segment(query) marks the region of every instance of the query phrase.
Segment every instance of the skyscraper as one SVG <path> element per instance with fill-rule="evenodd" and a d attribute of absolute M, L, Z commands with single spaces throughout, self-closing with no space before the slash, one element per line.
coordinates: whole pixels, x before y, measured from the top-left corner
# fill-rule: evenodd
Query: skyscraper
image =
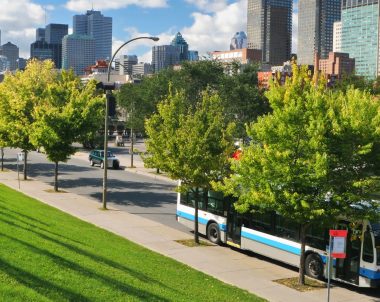
<path fill-rule="evenodd" d="M 95 60 L 99 60 L 110 59 L 112 56 L 112 18 L 103 16 L 100 11 L 89 10 L 85 15 L 75 15 L 73 18 L 73 33 L 81 35 L 87 35 L 95 39 Z"/>
<path fill-rule="evenodd" d="M 262 50 L 262 62 L 264 62 L 276 65 L 280 65 L 285 61 L 289 60 L 291 53 L 292 31 L 292 14 L 293 0 L 248 0 L 247 28 L 248 40 L 248 49 L 258 49 Z"/>
<path fill-rule="evenodd" d="M 138 59 L 136 55 L 123 55 L 121 56 L 115 60 L 115 70 L 118 74 L 123 75 L 132 75 L 132 69 L 134 64 L 135 66 L 138 62 Z"/>
<path fill-rule="evenodd" d="M 53 60 L 54 56 L 53 50 L 51 44 L 48 43 L 44 40 L 38 40 L 31 44 L 30 49 L 30 56 L 31 58 L 35 58 L 39 60 L 46 60 L 48 59 Z"/>
<path fill-rule="evenodd" d="M 52 44 L 62 44 L 62 40 L 64 36 L 68 34 L 68 25 L 66 24 L 50 24 L 46 26 L 45 33 L 45 39 L 47 43 Z"/>
<path fill-rule="evenodd" d="M 333 27 L 333 52 L 341 52 L 342 38 L 342 22 L 340 21 L 335 21 Z"/>
<path fill-rule="evenodd" d="M 19 48 L 15 45 L 10 42 L 9 42 L 1 46 L 0 47 L 0 55 L 7 57 L 8 61 L 9 59 L 10 66 L 10 70 L 13 71 L 17 69 L 17 60 L 19 57 Z"/>
<path fill-rule="evenodd" d="M 372 0 L 352 1 L 342 0 L 342 51 L 349 54 L 349 56 L 355 59 L 355 69 L 357 74 L 375 79 L 380 74 L 379 59 L 379 0 Z"/>
<path fill-rule="evenodd" d="M 341 16 L 341 0 L 299 0 L 298 13 L 298 47 L 297 56 L 299 64 L 312 65 L 314 64 L 314 58 L 316 53 L 323 59 L 327 58 L 329 53 L 333 50 L 333 26 L 334 22 L 339 21 Z"/>
<path fill-rule="evenodd" d="M 76 75 L 81 75 L 85 74 L 85 68 L 91 65 L 95 62 L 95 39 L 87 35 L 71 34 L 73 35 L 67 35 L 63 38 L 62 53 L 62 69 L 73 69 Z"/>
<path fill-rule="evenodd" d="M 37 28 L 36 31 L 36 41 L 44 41 L 45 39 L 45 28 Z"/>
<path fill-rule="evenodd" d="M 153 46 L 152 51 L 152 61 L 153 69 L 155 73 L 159 72 L 161 70 L 180 63 L 180 52 L 178 48 L 178 47 L 171 45 L 162 45 L 160 46 Z"/>
<path fill-rule="evenodd" d="M 10 69 L 10 63 L 8 59 L 6 58 L 8 57 L 2 56 L 0 54 L 0 74 L 5 72 L 6 71 Z"/>
<path fill-rule="evenodd" d="M 230 46 L 230 50 L 240 49 L 245 48 L 247 48 L 247 35 L 242 31 L 238 32 L 236 32 L 236 33 L 231 40 Z"/>
<path fill-rule="evenodd" d="M 180 55 L 180 61 L 183 61 L 188 60 L 188 44 L 181 34 L 182 33 L 178 32 L 171 42 L 171 45 L 176 47 L 179 49 Z"/>
<path fill-rule="evenodd" d="M 62 43 L 63 37 L 67 35 L 68 33 L 68 25 L 66 24 L 50 24 L 46 26 L 45 33 L 45 40 L 49 45 L 52 50 L 53 58 L 52 58 L 54 63 L 56 67 L 60 69 L 62 66 Z"/>

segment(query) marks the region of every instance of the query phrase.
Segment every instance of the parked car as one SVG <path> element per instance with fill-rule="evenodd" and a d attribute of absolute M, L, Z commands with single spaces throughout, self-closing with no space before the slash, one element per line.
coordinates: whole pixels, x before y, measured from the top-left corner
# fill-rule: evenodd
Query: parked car
<path fill-rule="evenodd" d="M 93 166 L 96 164 L 100 166 L 103 170 L 104 166 L 104 151 L 102 150 L 94 150 L 90 152 L 89 157 L 90 165 Z M 111 167 L 114 169 L 118 169 L 120 166 L 120 162 L 113 153 L 109 152 L 108 152 L 107 156 L 107 160 L 108 162 L 107 167 Z"/>

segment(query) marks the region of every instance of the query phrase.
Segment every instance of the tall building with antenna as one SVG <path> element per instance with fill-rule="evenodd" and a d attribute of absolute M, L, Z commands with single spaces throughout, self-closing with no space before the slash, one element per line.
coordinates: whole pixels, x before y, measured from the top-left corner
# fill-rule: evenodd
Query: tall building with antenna
<path fill-rule="evenodd" d="M 82 35 L 87 35 L 91 37 L 95 40 L 95 60 L 99 60 L 110 59 L 112 55 L 112 17 L 106 17 L 102 15 L 100 11 L 96 11 L 92 10 L 87 11 L 87 13 L 83 15 L 75 15 L 73 18 L 73 34 Z"/>

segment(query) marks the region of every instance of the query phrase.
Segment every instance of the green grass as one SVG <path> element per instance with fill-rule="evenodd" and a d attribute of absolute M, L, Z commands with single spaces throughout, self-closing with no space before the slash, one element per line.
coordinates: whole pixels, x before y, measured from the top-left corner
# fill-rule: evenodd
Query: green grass
<path fill-rule="evenodd" d="M 8 188 L 0 184 L 0 301 L 142 301 L 264 301 L 252 294 L 221 282 L 209 276 L 173 260 L 148 250 L 118 236 L 75 218 Z"/>

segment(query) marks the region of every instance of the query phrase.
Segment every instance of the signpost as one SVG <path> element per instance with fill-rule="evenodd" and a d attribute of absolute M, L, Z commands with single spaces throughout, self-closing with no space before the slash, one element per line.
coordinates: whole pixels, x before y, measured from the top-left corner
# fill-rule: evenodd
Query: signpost
<path fill-rule="evenodd" d="M 346 244 L 348 231 L 346 230 L 330 230 L 329 233 L 330 237 L 329 238 L 328 255 L 327 268 L 328 281 L 327 286 L 327 301 L 329 302 L 330 300 L 330 274 L 331 262 L 331 258 L 346 258 Z"/>

